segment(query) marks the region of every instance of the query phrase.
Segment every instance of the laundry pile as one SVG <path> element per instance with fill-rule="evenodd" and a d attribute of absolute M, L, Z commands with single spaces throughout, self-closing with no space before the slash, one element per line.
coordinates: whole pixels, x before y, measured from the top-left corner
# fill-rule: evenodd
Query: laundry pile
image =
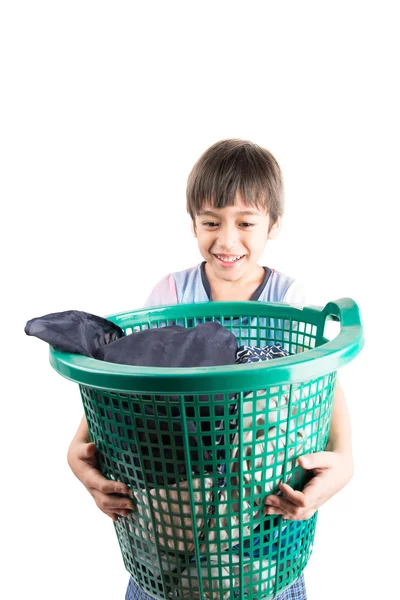
<path fill-rule="evenodd" d="M 272 585 L 271 578 L 276 576 L 278 526 L 276 518 L 263 518 L 264 499 L 267 493 L 278 493 L 278 485 L 282 480 L 295 486 L 302 473 L 296 458 L 310 451 L 312 438 L 318 426 L 320 395 L 311 385 L 306 398 L 302 396 L 302 390 L 296 386 L 282 385 L 265 389 L 229 395 L 229 416 L 223 394 L 214 396 L 211 406 L 208 394 L 200 395 L 199 419 L 192 396 L 185 397 L 185 415 L 183 419 L 176 397 L 157 397 L 157 412 L 152 402 L 145 405 L 145 413 L 135 417 L 135 395 L 132 396 L 132 417 L 125 417 L 135 431 L 132 456 L 133 466 L 146 469 L 143 485 L 134 491 L 136 511 L 126 520 L 132 543 L 142 540 L 140 547 L 148 549 L 135 555 L 138 565 L 146 565 L 155 575 L 159 558 L 169 572 L 173 569 L 181 586 L 189 591 L 182 598 L 195 598 L 199 596 L 198 573 L 194 555 L 197 543 L 201 554 L 203 586 L 206 598 L 230 598 L 230 588 L 239 586 L 240 556 L 245 556 L 244 585 L 255 585 L 253 594 Z M 176 325 L 147 329 L 127 335 L 115 324 L 100 317 L 79 311 L 67 311 L 33 319 L 26 324 L 25 333 L 40 338 L 58 349 L 113 363 L 154 367 L 193 367 L 244 364 L 288 357 L 288 351 L 280 344 L 258 347 L 245 345 L 238 348 L 235 336 L 217 322 L 204 322 L 190 329 Z M 282 540 L 300 553 L 303 527 L 302 523 L 292 522 L 280 528 Z M 185 454 L 183 442 L 183 424 L 188 432 L 190 461 Z M 206 588 L 209 575 L 218 587 L 222 576 L 224 591 Z M 160 442 L 160 429 L 165 431 L 165 448 Z M 187 555 L 192 555 L 193 566 L 188 566 Z M 255 573 L 251 581 L 247 571 Z M 186 558 L 179 560 L 179 552 Z"/>

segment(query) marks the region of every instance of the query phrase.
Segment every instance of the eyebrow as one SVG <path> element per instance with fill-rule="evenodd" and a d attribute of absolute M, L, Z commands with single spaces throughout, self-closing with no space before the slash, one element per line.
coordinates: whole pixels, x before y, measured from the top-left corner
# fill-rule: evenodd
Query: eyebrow
<path fill-rule="evenodd" d="M 250 210 L 246 210 L 244 211 L 240 211 L 235 213 L 236 215 L 243 216 L 251 215 L 252 216 L 259 216 L 260 212 Z M 218 217 L 218 213 L 211 211 L 200 211 L 197 216 L 213 216 Z"/>

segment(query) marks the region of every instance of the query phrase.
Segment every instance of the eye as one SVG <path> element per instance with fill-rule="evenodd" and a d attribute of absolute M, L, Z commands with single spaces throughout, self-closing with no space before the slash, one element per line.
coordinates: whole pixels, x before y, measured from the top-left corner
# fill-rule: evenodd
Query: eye
<path fill-rule="evenodd" d="M 256 224 L 247 222 L 243 222 L 239 224 L 241 226 L 239 227 L 246 228 L 250 228 L 254 226 Z"/>
<path fill-rule="evenodd" d="M 203 222 L 203 226 L 208 227 L 214 228 L 215 227 L 219 225 L 217 222 Z"/>

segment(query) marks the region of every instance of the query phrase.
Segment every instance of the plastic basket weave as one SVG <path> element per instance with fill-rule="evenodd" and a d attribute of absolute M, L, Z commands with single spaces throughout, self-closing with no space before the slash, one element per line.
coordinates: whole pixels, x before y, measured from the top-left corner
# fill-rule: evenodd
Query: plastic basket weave
<path fill-rule="evenodd" d="M 117 365 L 50 349 L 50 363 L 61 374 L 79 384 L 91 439 L 95 442 L 100 469 L 107 478 L 124 482 L 133 490 L 136 511 L 127 518 L 119 517 L 115 527 L 126 568 L 142 590 L 159 599 L 181 598 L 192 599 L 273 599 L 300 576 L 311 555 L 317 514 L 307 521 L 291 521 L 264 515 L 264 499 L 269 493 L 278 493 L 280 481 L 287 482 L 296 489 L 303 489 L 307 476 L 296 461 L 302 454 L 325 450 L 329 433 L 337 369 L 348 363 L 361 349 L 363 341 L 359 310 L 351 299 L 341 299 L 322 308 L 311 307 L 300 309 L 289 305 L 257 302 L 222 303 L 216 302 L 144 309 L 108 317 L 129 334 L 143 329 L 177 324 L 190 328 L 207 321 L 217 321 L 236 335 L 238 344 L 261 346 L 278 342 L 289 351 L 290 357 L 258 363 L 231 366 L 171 369 Z M 326 318 L 340 320 L 340 332 L 332 341 L 323 338 Z"/>

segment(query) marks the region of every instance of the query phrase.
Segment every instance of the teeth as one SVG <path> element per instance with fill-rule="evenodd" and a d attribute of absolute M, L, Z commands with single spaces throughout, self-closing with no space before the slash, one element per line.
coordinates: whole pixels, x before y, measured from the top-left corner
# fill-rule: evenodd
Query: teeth
<path fill-rule="evenodd" d="M 230 259 L 229 259 L 225 257 L 219 256 L 221 255 L 216 255 L 218 258 L 224 262 L 226 262 L 231 263 L 236 261 L 243 257 L 241 256 L 234 257 Z"/>

